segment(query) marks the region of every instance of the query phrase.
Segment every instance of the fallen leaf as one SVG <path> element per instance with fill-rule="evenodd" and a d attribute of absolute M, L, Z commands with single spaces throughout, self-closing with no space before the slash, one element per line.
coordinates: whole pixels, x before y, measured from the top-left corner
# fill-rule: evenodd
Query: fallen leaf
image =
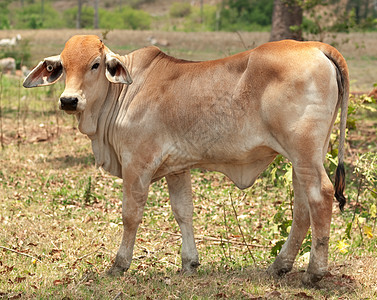
<path fill-rule="evenodd" d="M 277 291 L 272 291 L 268 293 L 265 295 L 265 298 L 270 299 L 268 298 L 276 297 L 280 297 L 281 295 L 281 293 Z"/>
<path fill-rule="evenodd" d="M 16 283 L 20 283 L 25 280 L 26 280 L 26 277 L 16 277 L 15 280 Z"/>
<path fill-rule="evenodd" d="M 370 239 L 374 238 L 373 237 L 372 227 L 370 226 L 364 225 L 363 228 L 364 234 Z"/>
<path fill-rule="evenodd" d="M 355 280 L 350 276 L 345 274 L 342 274 L 341 278 L 345 279 L 351 282 Z"/>
<path fill-rule="evenodd" d="M 88 223 L 93 221 L 95 219 L 91 216 L 89 217 L 87 217 L 85 221 L 84 222 L 84 223 Z"/>
<path fill-rule="evenodd" d="M 63 250 L 56 249 L 52 249 L 49 254 L 52 255 L 57 254 L 55 253 L 59 253 Z"/>
<path fill-rule="evenodd" d="M 0 274 L 4 274 L 12 271 L 14 267 L 15 266 L 11 266 L 11 267 L 5 265 L 4 267 L 5 269 L 4 270 L 0 272 Z"/>
<path fill-rule="evenodd" d="M 214 296 L 217 298 L 227 298 L 226 294 L 222 293 L 219 293 Z"/>
<path fill-rule="evenodd" d="M 308 295 L 304 292 L 300 292 L 294 295 L 294 296 L 304 299 L 313 299 L 313 297 L 309 295 Z"/>
<path fill-rule="evenodd" d="M 241 291 L 244 296 L 247 297 L 248 300 L 261 300 L 264 298 L 260 297 L 257 297 L 252 294 L 247 292 L 243 290 Z"/>
<path fill-rule="evenodd" d="M 62 285 L 63 283 L 63 281 L 58 279 L 59 280 L 54 280 L 53 283 L 55 285 Z"/>
<path fill-rule="evenodd" d="M 22 297 L 22 293 L 20 293 L 10 296 L 8 294 L 8 299 L 18 299 Z"/>
<path fill-rule="evenodd" d="M 55 285 L 57 285 L 68 284 L 72 282 L 72 281 L 73 280 L 68 277 L 64 277 L 66 278 L 54 280 L 53 283 Z"/>
<path fill-rule="evenodd" d="M 84 285 L 89 286 L 93 283 L 93 280 L 89 279 L 91 280 L 88 280 L 88 281 L 84 283 Z"/>
<path fill-rule="evenodd" d="M 325 275 L 325 278 L 331 278 L 336 276 L 331 273 L 332 272 L 327 272 Z"/>

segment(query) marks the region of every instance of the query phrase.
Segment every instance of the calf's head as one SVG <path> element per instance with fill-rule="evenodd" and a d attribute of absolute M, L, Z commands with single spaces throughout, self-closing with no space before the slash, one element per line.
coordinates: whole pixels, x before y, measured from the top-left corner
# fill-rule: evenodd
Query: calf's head
<path fill-rule="evenodd" d="M 23 86 L 27 88 L 50 85 L 56 82 L 65 74 L 65 88 L 59 99 L 59 108 L 71 114 L 77 114 L 79 121 L 79 127 L 82 132 L 88 134 L 94 134 L 96 130 L 96 122 L 92 121 L 96 119 L 96 115 L 100 111 L 107 94 L 110 83 L 127 84 L 131 84 L 132 80 L 128 71 L 121 57 L 108 49 L 97 36 L 91 35 L 77 35 L 69 39 L 66 43 L 64 49 L 60 55 L 48 57 L 39 63 L 29 74 L 24 81 Z"/>

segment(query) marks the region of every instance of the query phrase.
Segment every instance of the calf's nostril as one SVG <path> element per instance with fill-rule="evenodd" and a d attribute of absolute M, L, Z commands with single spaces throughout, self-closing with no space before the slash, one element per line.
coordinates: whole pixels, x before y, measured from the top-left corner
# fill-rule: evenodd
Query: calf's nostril
<path fill-rule="evenodd" d="M 78 99 L 75 97 L 61 97 L 60 100 L 60 105 L 61 109 L 66 110 L 72 111 L 76 110 L 78 102 Z"/>

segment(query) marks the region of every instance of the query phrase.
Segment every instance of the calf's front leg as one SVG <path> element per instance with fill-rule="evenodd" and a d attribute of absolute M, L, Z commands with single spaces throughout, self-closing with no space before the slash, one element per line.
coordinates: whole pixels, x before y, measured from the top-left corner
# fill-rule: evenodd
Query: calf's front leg
<path fill-rule="evenodd" d="M 194 238 L 193 226 L 192 222 L 193 216 L 193 207 L 190 170 L 186 170 L 182 173 L 176 174 L 166 176 L 173 213 L 176 220 L 180 227 L 182 234 L 182 251 L 181 255 L 182 259 L 182 273 L 193 273 L 200 264 Z"/>
<path fill-rule="evenodd" d="M 109 269 L 108 274 L 112 276 L 119 276 L 129 269 L 132 259 L 136 235 L 139 224 L 141 223 L 145 204 L 147 199 L 149 183 L 143 184 L 143 180 L 140 178 L 131 179 L 125 178 L 123 188 L 122 217 L 124 231 L 120 247 L 117 253 L 115 261 L 111 268 Z"/>

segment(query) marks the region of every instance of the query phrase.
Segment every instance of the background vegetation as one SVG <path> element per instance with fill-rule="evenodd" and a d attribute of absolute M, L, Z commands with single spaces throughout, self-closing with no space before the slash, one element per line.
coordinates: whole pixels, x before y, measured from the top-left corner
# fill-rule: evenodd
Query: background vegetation
<path fill-rule="evenodd" d="M 150 0 L 135 0 L 131 1 L 99 1 L 99 28 L 112 29 L 155 29 L 189 31 L 253 31 L 270 30 L 273 5 L 273 0 L 217 0 L 201 6 L 200 1 Z M 308 1 L 294 0 L 287 0 L 287 4 L 293 1 L 301 3 L 305 11 L 302 29 L 306 32 L 317 33 L 324 31 L 331 31 L 342 32 L 352 30 L 372 31 L 377 30 L 377 8 L 373 1 L 363 0 L 312 0 Z M 3 0 L 0 4 L 0 29 L 76 28 L 77 24 L 77 1 L 47 0 L 23 0 L 19 1 Z M 94 1 L 80 1 L 83 3 L 80 28 L 94 28 Z"/>

